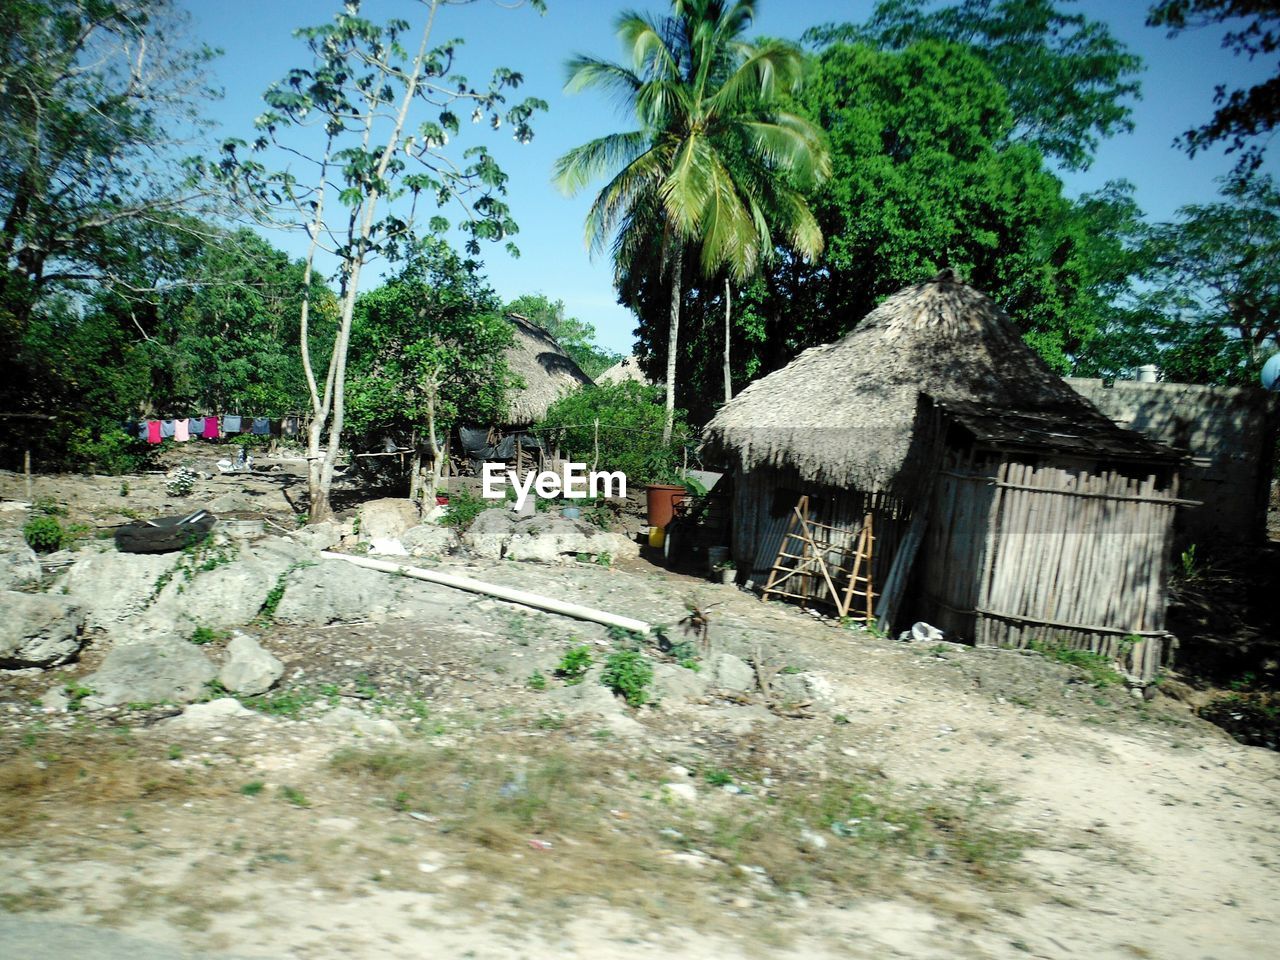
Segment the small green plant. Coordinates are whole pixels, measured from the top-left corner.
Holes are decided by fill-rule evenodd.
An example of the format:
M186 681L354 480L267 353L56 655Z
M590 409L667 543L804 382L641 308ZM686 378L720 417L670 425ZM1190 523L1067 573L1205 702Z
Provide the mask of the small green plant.
M1081 670L1094 687L1101 688L1122 685L1125 679L1114 667L1112 660L1105 655L1081 649L1076 649L1040 641L1031 641L1029 648L1052 660L1072 666Z
M196 628L189 639L190 642L196 645L205 645L225 639L227 636L227 632L216 630L205 626L201 626Z
M169 760L175 761L182 759L184 753L182 747L175 744L169 746L167 755Z
M130 487L127 480L122 480L119 490L119 495L122 497L127 497L130 493Z
M92 689L76 680L69 680L64 685L64 689L69 701L67 707L67 711L79 711L83 700L94 693Z
M1180 561L1181 577L1184 581L1193 582L1200 579L1202 573L1202 567L1200 562L1197 558L1197 547L1194 543L1180 553Z
M690 658L686 658L679 661L679 665L683 668L690 670L695 673L699 673L701 670L701 665L696 659Z
M562 658L554 672L556 676L570 685L580 684L593 663L590 647L584 645L580 645L569 650Z
M546 731L553 731L562 729L565 725L565 718L559 714L544 714L539 716L535 724L538 729Z
M253 797L262 793L265 788L265 784L261 781L251 781L241 786L239 790L240 794L249 797Z
M294 690L262 695L245 699L245 705L269 715L297 719L301 716L302 711L314 703L317 698L315 694L305 690Z
M444 525L464 529L470 525L478 515L492 505L484 499L476 496L465 490L458 490L450 493L443 517L440 522Z
M49 553L62 549L69 538L67 533L55 517L47 515L32 517L23 527L23 537L30 548L40 553Z
M706 782L712 786L719 787L732 784L733 778L729 771L718 768L712 768L705 771L703 775Z
M601 683L623 698L631 707L640 707L649 701L648 688L653 679L653 669L648 660L639 651L623 650L612 654L607 658L601 677Z
M526 684L529 689L536 691L542 691L546 689L547 685L547 679L540 671L536 670L527 679Z
M259 620L268 621L273 619L287 589L287 579L292 573L309 564L293 564L278 577L276 582L268 593L259 612Z
M55 517L68 515L68 508L51 497L41 497L36 500L33 506L34 511L38 514L46 516L51 516Z
M613 560L611 554L607 553L601 553L595 558L595 563L601 566L608 567L612 567Z
M301 791L294 787L287 785L280 786L280 794L286 801L295 806L305 808L310 806L309 802Z

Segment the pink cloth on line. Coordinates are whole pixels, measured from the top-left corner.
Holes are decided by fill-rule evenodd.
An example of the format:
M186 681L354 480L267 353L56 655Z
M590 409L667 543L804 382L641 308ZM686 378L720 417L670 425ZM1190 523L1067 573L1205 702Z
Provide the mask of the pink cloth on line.
M217 439L219 436L219 418L215 416L205 418L205 424L204 437L206 440Z
M176 442L185 442L190 440L189 427L189 420L185 418L175 419L175 429L174 438Z
M153 444L157 444L161 443L161 425L159 421L152 420L147 422L147 442Z

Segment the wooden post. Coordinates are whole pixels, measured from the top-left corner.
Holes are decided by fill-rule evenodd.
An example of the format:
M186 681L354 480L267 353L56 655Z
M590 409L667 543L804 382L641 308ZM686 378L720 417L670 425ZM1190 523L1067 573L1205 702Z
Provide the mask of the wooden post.
M25 495L26 499L29 503L33 503L31 469L31 459L30 450L29 448L24 451L24 465Z
M599 427L599 421L596 417L593 422L593 460L592 467L593 471L598 469L599 445L599 439L598 435Z

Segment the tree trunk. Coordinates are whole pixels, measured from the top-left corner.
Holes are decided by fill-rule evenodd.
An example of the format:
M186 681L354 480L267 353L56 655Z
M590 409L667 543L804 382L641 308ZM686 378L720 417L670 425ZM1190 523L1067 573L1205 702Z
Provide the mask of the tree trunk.
M682 290L682 273L683 243L676 238L669 268L671 272L671 292L666 383L666 415L664 425L663 440L664 444L669 444L671 439L674 419L676 370Z
M731 360L730 354L731 344L731 286L729 278L725 277L725 338L723 356L724 399L726 403L732 399Z

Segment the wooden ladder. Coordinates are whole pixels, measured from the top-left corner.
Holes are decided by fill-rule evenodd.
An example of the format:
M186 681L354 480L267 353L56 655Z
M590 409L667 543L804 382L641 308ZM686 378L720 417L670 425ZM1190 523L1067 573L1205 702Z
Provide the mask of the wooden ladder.
M803 495L796 504L763 592L763 598L767 600L774 596L798 599L803 607L811 600L825 601L834 606L841 617L850 617L871 623L875 595L871 578L871 568L874 540L871 514L867 513L858 532L852 556L847 556L846 548L833 545L832 536L847 532L833 526L820 523L810 517L810 497ZM809 589L810 582L819 576L821 580L815 593ZM858 612L850 614L856 603Z

